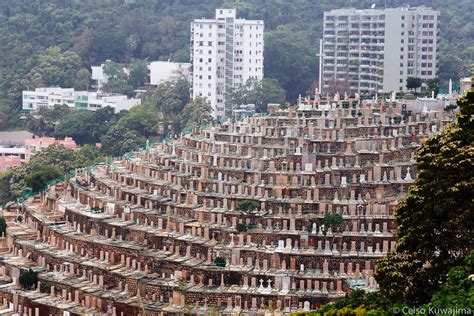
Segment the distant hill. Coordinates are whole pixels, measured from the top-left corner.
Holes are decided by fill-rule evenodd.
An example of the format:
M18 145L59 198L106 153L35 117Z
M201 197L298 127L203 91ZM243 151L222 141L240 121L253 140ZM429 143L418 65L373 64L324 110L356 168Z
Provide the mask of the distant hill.
M0 125L4 117L10 117L20 109L21 90L39 85L52 83L71 87L78 79L74 77L79 70L109 59L126 63L134 59L189 61L189 23L195 18L212 17L217 7L237 7L239 17L266 20L265 75L280 80L292 100L299 94L303 94L318 74L316 55L318 40L322 33L323 11L343 7L369 8L373 3L382 8L386 2L379 0L366 1L344 0L226 0L48 0L5 0L0 2L0 104L4 103L8 107L0 107ZM474 0L386 0L387 8L402 5L428 5L441 11L440 80L445 81L451 78L456 81L474 61Z

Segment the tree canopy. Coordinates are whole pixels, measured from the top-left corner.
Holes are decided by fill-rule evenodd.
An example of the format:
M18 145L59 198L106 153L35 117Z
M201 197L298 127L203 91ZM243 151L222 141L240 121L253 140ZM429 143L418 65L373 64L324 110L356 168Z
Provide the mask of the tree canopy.
M182 128L189 129L193 129L202 127L211 123L212 122L212 118L211 114L212 110L211 106L208 104L205 98L198 97L191 101L185 106L181 115L181 124Z
M394 301L402 301L414 304L425 303L447 278L449 269L460 264L474 245L474 171L472 167L474 159L474 122L472 118L474 114L474 92L470 92L458 101L460 109L457 121L440 133L431 137L422 144L417 153L417 167L419 171L418 177L407 198L400 206L396 214L398 239L396 250L379 262L375 276L384 295Z
M277 79L287 93L287 99L293 101L308 88L317 77L318 67L316 54L322 32L324 11L344 7L367 8L367 2L350 0L323 0L319 1L295 0L290 2L278 0L246 0L164 1L160 2L149 0L119 1L114 0L92 1L67 0L29 1L3 0L0 5L0 42L0 97L0 129L15 128L20 124L21 91L45 85L84 88L88 86L87 73L92 65L99 65L110 59L118 63L132 64L138 60L170 60L180 62L189 62L189 48L190 22L195 18L212 17L217 7L235 7L238 11L238 16L248 19L263 19L265 23L265 45L264 54L265 78ZM434 0L386 0L387 7L429 5L441 11L439 76L441 85L445 85L451 77L455 82L462 76L467 74L474 61L474 24L466 22L471 20L470 12L474 11L474 3L469 0L452 1ZM108 84L107 89L129 93L143 82L143 64L130 67L130 77L121 75Z
M233 89L227 94L228 100L225 101L232 105L255 104L257 112L266 112L268 103L285 103L285 92L278 82L278 81L274 79L265 78L261 80L250 79L243 85Z
M0 236L4 236L6 233L7 225L4 217L0 217Z
M416 93L416 90L422 86L422 80L421 78L413 77L408 77L406 83L406 88L412 90L414 90Z
M39 191L45 189L48 181L53 180L60 177L65 174L58 167L50 165L45 165L38 170L31 173L26 177L26 183L34 192Z

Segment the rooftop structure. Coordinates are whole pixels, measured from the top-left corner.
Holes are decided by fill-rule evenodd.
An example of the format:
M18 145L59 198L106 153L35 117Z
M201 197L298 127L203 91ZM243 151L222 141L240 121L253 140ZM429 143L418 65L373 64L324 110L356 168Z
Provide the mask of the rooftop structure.
M343 85L346 92L366 93L371 94L395 91L407 91L406 82L408 77L416 77L424 79L436 78L438 66L439 12L427 7L403 7L399 8L357 10L353 9L338 9L324 13L323 58L323 91Z
M30 139L34 136L34 134L28 131L24 130L25 131L6 131L0 132L0 146L23 146L25 141L25 140Z
M217 9L215 19L196 19L191 24L191 62L193 66L192 81L192 97L205 97L213 109L213 117L220 118L232 116L232 107L226 103L226 94L233 88L242 85L249 79L262 80L264 75L263 60L264 40L263 36L265 23L261 20L248 20L236 18L236 9Z
M123 110L128 110L132 107L141 103L140 99L129 98L125 95L107 93L103 93L83 91L76 91L72 88L47 87L45 88L37 88L33 91L23 91L23 100L22 105L23 111L35 111L44 108L51 108L57 105L66 105L71 108L91 110L92 111L109 106L113 108L115 112L119 112Z
M76 177L52 187L46 192L26 200L18 211L25 219L20 229L11 231L7 237L8 248L1 263L7 284L0 288L0 298L13 310L64 311L73 313L144 314L208 314L265 313L271 310L278 314L307 311L319 304L340 300L353 287L378 288L373 276L375 261L392 250L395 244L395 210L416 178L415 151L422 139L439 131L450 121L442 110L408 114L400 102L337 98L333 100L299 99L297 108L279 109L268 115L259 115L193 132L171 141L159 144L90 170L78 169ZM14 291L19 269L32 266L39 271L39 291ZM333 224L323 222L327 214L339 214L342 220Z

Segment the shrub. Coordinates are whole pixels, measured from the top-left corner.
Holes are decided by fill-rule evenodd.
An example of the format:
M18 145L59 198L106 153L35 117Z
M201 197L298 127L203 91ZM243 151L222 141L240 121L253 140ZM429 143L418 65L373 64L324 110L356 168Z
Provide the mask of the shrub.
M239 222L236 226L237 231L240 232L246 232L247 230L247 225L240 223Z
M226 262L225 258L221 257L216 257L214 261L214 263L215 265L220 267L224 267L226 266Z
M260 207L260 203L256 201L252 200L242 200L238 202L238 204L236 210L246 212L250 212L254 210L255 209L259 209Z
M25 289L31 289L37 284L38 280L38 272L32 271L34 270L29 269L29 270L21 274L19 280L20 285Z
M0 217L0 235L6 234L7 225L4 217Z

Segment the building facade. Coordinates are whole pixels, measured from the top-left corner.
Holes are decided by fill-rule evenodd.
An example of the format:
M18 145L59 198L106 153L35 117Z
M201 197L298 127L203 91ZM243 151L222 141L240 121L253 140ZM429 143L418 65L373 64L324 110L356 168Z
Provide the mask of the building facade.
M406 81L408 77L416 77L424 79L436 78L438 63L439 12L427 7L401 7L402 8L355 10L357 9L341 9L325 12L324 17L323 52L323 90L341 84L354 93L374 94L378 92L406 91Z
M189 63L180 63L165 61L154 61L149 64L150 76L150 85L158 85L163 82L179 78L183 78L190 81L190 77L192 70L192 65Z
M44 108L51 108L57 105L66 105L71 108L84 109L94 111L109 106L113 108L115 112L119 112L122 110L128 110L132 107L141 103L141 99L129 98L125 95L106 93L83 91L76 91L72 88L48 87L44 88L37 88L33 91L23 91L22 100L22 109L26 112L35 111Z
M236 18L236 9L217 9L215 19L196 19L191 24L191 61L193 65L192 86L191 94L193 98L198 97L205 97L213 109L213 116L218 119L231 114L232 108L226 102L226 92L233 88L241 85L249 79L262 80L263 76L264 22L260 20L248 20Z

